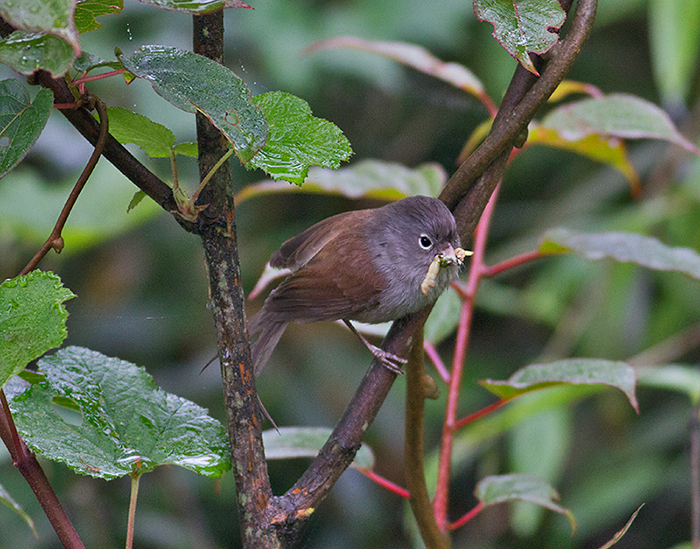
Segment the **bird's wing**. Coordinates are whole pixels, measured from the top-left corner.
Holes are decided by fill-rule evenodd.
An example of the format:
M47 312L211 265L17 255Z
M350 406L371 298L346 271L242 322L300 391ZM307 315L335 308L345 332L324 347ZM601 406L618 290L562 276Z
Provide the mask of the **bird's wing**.
M280 269L286 268L295 271L307 264L321 249L344 232L357 232L356 228L366 215L367 210L347 212L336 215L321 221L294 237L286 241L277 252L273 254L270 260L270 266Z
M322 320L353 319L363 311L377 306L380 293L385 285L385 279L374 268L370 254L366 247L366 239L361 235L344 231L328 242L304 265L285 279L270 295L265 303L264 308L276 322L310 322Z

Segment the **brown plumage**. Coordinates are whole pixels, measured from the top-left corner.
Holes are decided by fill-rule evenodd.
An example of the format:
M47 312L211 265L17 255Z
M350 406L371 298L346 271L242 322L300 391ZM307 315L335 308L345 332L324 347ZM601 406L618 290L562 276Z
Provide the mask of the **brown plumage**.
M453 216L443 203L433 198L416 195L379 208L343 213L324 220L285 242L269 261L272 267L291 270L291 274L268 296L262 309L249 320L249 333L260 335L253 348L253 359L256 375L260 373L289 322L308 322L343 319L351 328L350 320L372 323L392 321L431 304L458 274L459 264L453 251L460 245ZM439 253L451 264L440 269L434 286L425 296L421 291L421 284L434 258ZM399 368L395 363L404 361L369 344L363 339L368 348L390 368Z

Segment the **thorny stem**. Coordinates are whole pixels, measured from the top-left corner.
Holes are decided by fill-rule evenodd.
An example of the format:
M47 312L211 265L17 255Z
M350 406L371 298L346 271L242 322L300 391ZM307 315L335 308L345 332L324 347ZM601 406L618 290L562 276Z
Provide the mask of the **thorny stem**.
M24 275L33 270L52 248L58 253L62 251L64 244L61 234L70 213L76 202L79 195L87 182L95 167L104 149L108 133L108 118L106 108L103 102L98 99L96 102L96 106L100 119L100 133L94 150L84 169L73 188L63 208L51 233L45 242L30 261L22 270L19 274Z

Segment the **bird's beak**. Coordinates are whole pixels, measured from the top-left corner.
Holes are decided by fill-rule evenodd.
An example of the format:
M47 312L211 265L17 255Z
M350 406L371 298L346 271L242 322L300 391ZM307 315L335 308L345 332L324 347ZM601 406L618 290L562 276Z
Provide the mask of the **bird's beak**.
M453 265L461 266L465 257L473 255L473 252L465 250L461 248L453 248L451 244L448 244L442 251L437 254L440 260L440 266L445 267Z
M451 265L461 265L461 261L457 257L455 250L452 245L448 243L447 245L438 255L442 256L442 262Z

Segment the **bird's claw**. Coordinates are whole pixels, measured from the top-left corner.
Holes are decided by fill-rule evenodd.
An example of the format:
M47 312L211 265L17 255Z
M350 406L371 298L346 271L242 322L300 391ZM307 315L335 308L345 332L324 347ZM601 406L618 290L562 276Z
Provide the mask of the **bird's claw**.
M407 363L408 360L388 352L376 346L372 345L370 350L375 357L390 371L400 375L404 374L404 369L400 366Z

